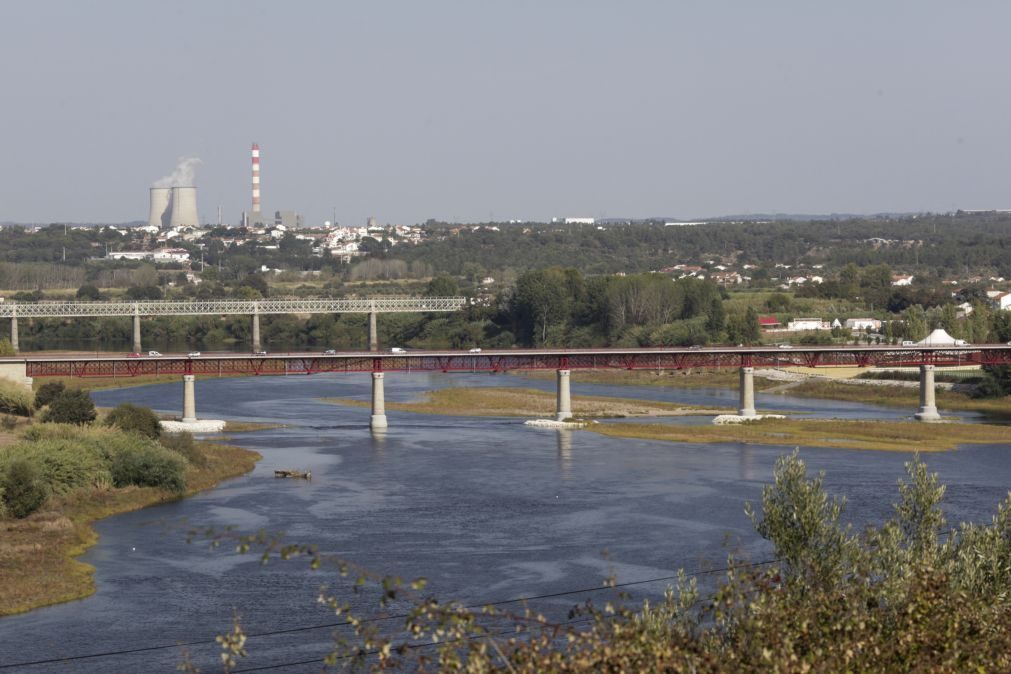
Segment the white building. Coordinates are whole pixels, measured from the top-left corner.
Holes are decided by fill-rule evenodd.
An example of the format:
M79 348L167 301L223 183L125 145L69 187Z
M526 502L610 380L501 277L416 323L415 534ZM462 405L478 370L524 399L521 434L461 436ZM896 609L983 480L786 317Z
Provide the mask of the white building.
M845 320L845 327L852 330L856 330L865 331L869 329L877 331L881 329L881 320L870 318L849 318Z
M818 318L797 318L790 321L787 326L787 331L827 330L831 328L830 324Z
M893 275L891 285L896 286L909 286L914 279L914 275Z

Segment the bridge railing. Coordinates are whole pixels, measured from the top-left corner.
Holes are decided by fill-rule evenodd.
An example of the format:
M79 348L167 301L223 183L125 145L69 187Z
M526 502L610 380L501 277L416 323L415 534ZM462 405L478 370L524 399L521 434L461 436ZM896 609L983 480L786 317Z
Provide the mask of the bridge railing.
M226 299L121 301L109 302L40 302L34 303L0 302L0 318L67 317L79 317L179 315L286 314L341 313L451 312L460 310L467 305L466 297L425 297L380 296L360 298L318 298L239 300Z

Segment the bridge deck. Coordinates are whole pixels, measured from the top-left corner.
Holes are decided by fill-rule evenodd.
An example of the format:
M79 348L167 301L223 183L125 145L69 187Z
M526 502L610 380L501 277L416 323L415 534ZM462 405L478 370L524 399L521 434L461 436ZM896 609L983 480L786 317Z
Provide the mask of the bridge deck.
M695 368L762 367L863 367L878 366L907 367L928 364L943 366L1011 364L1011 346L1002 344L934 347L857 346L839 347L814 346L785 349L769 347L744 347L604 349L510 349L478 352L445 351L307 353L293 353L262 355L232 354L207 354L192 358L181 354L155 357L52 355L0 358L0 363L25 363L27 376L127 377L163 374L189 374L209 376L240 375L284 375L332 372L427 371L487 371L581 369L650 369L681 370Z

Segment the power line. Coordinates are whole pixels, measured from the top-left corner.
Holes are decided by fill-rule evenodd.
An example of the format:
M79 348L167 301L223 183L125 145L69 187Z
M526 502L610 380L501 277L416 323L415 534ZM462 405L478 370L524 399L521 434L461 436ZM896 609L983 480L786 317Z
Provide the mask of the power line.
M67 656L30 661L0 664L0 670L101 658L141 653L174 648L214 644L218 642L214 639L203 639L193 641L156 645L79 655ZM601 591L674 580L680 577L676 574L666 576L615 584L570 590L469 605L461 608L468 610L475 610L487 606L499 606L514 603L561 597L569 595ZM350 621L329 623L258 632L246 633L247 638L254 638L303 632L350 625ZM685 575L690 578L724 572L734 569L750 568L774 563L781 560L772 559L759 562L749 563L693 572ZM358 623L369 623L410 617L409 612L386 616L361 619Z

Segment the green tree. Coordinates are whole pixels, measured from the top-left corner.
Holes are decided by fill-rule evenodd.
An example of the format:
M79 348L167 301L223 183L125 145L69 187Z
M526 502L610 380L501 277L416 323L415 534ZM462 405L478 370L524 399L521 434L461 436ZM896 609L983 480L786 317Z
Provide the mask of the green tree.
M98 288L92 284L85 284L78 289L76 295L77 299L91 301L96 301L101 299L101 294Z
M65 391L66 387L63 381L60 380L43 383L36 392L34 403L35 407L38 409L50 404L53 400Z
M429 283L424 294L428 296L444 297L459 296L459 286L455 278L445 274L441 274L433 278Z
M16 459L8 465L0 475L0 495L3 499L7 511L16 518L24 518L39 508L48 497L48 491L36 466L27 459Z
M72 424L77 425L85 425L91 423L96 417L95 406L87 391L81 390L66 390L52 400L42 419L43 422Z
M111 410L106 417L104 423L109 426L114 426L125 431L136 432L151 438L158 438L161 434L161 425L158 416L149 408L138 406L128 403L122 403Z

